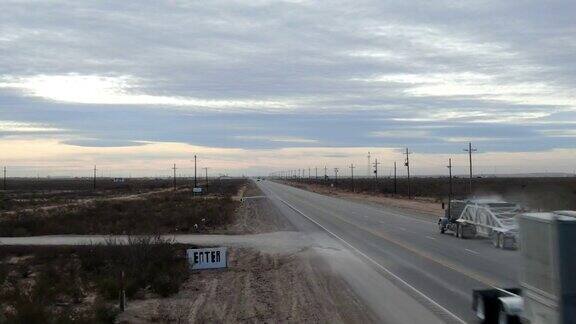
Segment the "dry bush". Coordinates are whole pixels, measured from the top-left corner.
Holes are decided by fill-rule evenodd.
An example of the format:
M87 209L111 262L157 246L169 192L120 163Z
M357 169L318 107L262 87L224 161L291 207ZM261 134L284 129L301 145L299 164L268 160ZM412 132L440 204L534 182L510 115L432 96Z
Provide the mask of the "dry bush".
M55 247L13 246L0 246L0 287L0 322L13 323L112 323L118 311L115 305L121 289L121 272L125 274L124 284L126 295L129 299L149 293L166 296L176 293L189 274L185 258L184 246L179 245L158 236L129 237L127 242L108 241L104 244L84 246ZM22 259L16 263L6 261L15 257ZM86 298L96 295L96 299Z
M551 210L568 209L576 209L576 177L555 177L493 178L473 178L474 196L485 197L493 197L521 204L533 209ZM296 185L312 184L329 187L333 185L339 189L351 191L355 188L356 192L367 194L373 194L394 195L394 180L390 178L382 178L377 181L373 179L360 178L354 179L354 183L350 178L341 178L336 182L333 178L326 181L322 179L303 179L289 182ZM410 180L411 195L418 197L429 197L438 200L446 200L449 188L449 181L447 177L417 177ZM468 178L459 177L453 179L453 192L456 198L463 199L469 197L469 185ZM406 178L397 178L397 196L408 196L408 182Z
M203 232L229 224L233 221L233 216L238 204L230 199L231 193L236 193L243 182L233 181L222 181L219 185L215 184L210 188L211 192L209 199L205 199L201 196L193 197L190 191L170 191L149 196L144 199L124 200L98 200L94 203L81 206L65 207L47 210L19 211L14 215L0 220L0 236L24 236L58 234L120 234L183 233Z

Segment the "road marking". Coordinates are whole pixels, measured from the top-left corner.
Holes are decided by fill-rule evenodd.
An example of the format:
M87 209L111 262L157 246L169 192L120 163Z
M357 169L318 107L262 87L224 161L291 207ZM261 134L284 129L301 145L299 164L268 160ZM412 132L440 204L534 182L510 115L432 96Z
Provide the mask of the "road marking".
M427 238L432 240L436 240L437 239L429 236L424 236Z
M461 323L466 323L466 322L454 314L414 287L370 257L336 234L329 230L325 227L290 204L271 191L276 197L279 200L295 211L303 216L327 232L331 235L339 240L365 258L374 264L390 276L399 282L407 287L415 293L442 311L447 315L451 317L457 321Z
M386 224L386 222L382 221L378 221L382 224Z
M474 254L481 254L479 252L472 250L468 249L464 249L467 251Z
M241 199L255 199L266 198L265 194L264 196L250 196L244 197Z
M400 230L405 231L406 231L406 229L402 227L399 227Z
M461 322L466 323L455 315L409 284L393 273L353 246L349 243L294 207L282 199L269 188L267 188L271 194L272 194L283 203L323 229L336 238L340 240L347 245L383 270L391 276L399 281L415 292L418 295L422 297L440 309L445 311L448 315ZM369 229L363 229L390 242L406 249L429 260L461 273L505 294L513 296L518 296L498 287L493 281L482 276L465 270L449 262L443 262L438 260L431 256L412 247L402 243L389 237L382 236L382 233L378 234ZM311 192L305 191L324 198L329 198L324 196ZM340 220L355 226L358 226L342 219ZM304 191L304 190L286 186L292 189ZM412 217L400 215L404 217L410 218Z

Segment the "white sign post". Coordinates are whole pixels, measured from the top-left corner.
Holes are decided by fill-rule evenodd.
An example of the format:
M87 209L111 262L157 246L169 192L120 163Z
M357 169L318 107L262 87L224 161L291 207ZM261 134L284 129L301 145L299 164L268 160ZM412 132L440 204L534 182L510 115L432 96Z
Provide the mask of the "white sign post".
M217 248L187 249L187 258L190 266L192 270L203 269L223 268L227 267L227 247L219 247Z

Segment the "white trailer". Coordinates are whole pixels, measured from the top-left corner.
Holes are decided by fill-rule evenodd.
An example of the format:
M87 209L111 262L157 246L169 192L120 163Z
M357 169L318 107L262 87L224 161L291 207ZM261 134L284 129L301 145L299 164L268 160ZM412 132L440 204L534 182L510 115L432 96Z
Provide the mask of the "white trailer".
M448 231L453 231L458 238L482 237L492 239L494 247L508 249L518 248L518 226L515 217L524 211L519 205L512 203L489 200L471 200L465 201L457 200L451 202L446 210L445 217L441 217L438 221L438 226L441 233Z
M520 278L520 288L502 289L495 288L489 289L474 290L472 307L479 319L484 323L516 323L561 324L576 323L576 243L576 211L559 211L550 213L527 213L519 216L522 263Z

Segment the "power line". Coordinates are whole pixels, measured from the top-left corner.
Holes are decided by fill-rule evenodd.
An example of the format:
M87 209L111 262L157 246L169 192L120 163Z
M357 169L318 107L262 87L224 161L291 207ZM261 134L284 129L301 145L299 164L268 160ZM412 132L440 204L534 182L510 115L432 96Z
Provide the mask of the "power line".
M448 209L447 207L449 218L451 217L451 203L453 192L452 173L452 167L451 158L449 158L449 163L447 167L449 170L449 186L448 205Z
M96 165L94 165L93 174L93 189L96 189L96 183L97 173L97 169Z
M197 155L194 155L194 188L197 188Z
M472 147L471 141L470 143L469 141L468 149L464 149L463 151L468 152L469 156L469 193L471 196L473 192L472 185L473 172L472 161L472 153L477 151L477 149Z
M397 192L397 165L395 160L394 162L394 193L396 196Z
M335 176L335 182L337 185L338 177L337 179L339 169L338 168L334 168Z
M350 165L351 175L351 179L353 190L354 193L355 191L354 174L354 171L355 167L353 163Z
M409 152L408 148L406 148L405 153L406 156L405 165L407 168L407 173L408 191L408 198L411 199L411 192L410 173L410 167L409 154L410 156L411 152Z
M173 167L173 188L175 191L176 187L176 173L177 167L176 169L176 165L174 162Z
M202 168L205 170L205 182L206 180L205 189L205 193L209 192L208 191L208 185L209 187L208 180L208 170L209 168L207 167Z
M370 178L371 174L371 154L372 153L368 152L367 159L367 177Z
M374 178L374 188L375 192L378 192L378 165L382 163L378 162L377 158L376 157L374 164L374 173L375 177Z

